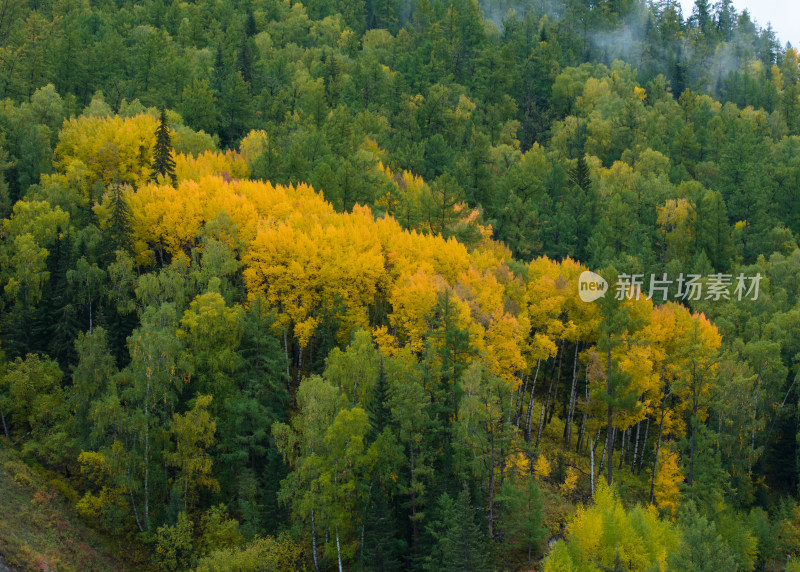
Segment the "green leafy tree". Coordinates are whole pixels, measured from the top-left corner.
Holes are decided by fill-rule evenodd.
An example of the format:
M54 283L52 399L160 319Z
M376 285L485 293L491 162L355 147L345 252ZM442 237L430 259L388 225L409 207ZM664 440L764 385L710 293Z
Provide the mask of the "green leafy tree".
M279 498L285 502L291 502L292 512L295 519L305 525L310 525L310 541L312 557L316 569L318 565L318 536L328 523L327 508L320 497L319 491L311 488L311 484L317 477L321 468L318 459L324 453L326 432L341 406L346 405L346 399L341 396L337 388L319 376L312 376L303 380L297 390L297 401L299 412L291 421L291 425L281 422L273 423L272 430L278 448L290 469L290 473L282 483Z
M500 466L504 463L511 444L510 412L508 408L510 389L508 382L491 374L480 361L475 361L465 371L460 382L460 397L458 409L458 420L455 427L456 446L465 476L469 476L480 488L485 495L489 538L493 538L496 514L496 506L495 496L499 487L497 481Z
M177 523L171 526L167 525L159 527L156 533L154 561L157 570L165 572L175 572L190 569L193 563L195 550L193 534L194 524L186 513L182 512L178 515Z
M163 501L167 483L162 480L163 471L155 472L159 466L163 467L165 450L171 433L167 429L171 415L175 410L178 394L184 383L184 375L188 370L183 358L183 348L175 333L176 319L174 305L165 304L158 308L148 307L141 318L142 324L128 339L131 361L124 373L125 387L121 395L126 405L126 431L136 443L136 448L130 452L141 460L136 463L131 479L136 478L137 488L141 491L142 512L138 515L138 508L134 506L141 529L150 531L151 522L151 497ZM155 513L161 507L156 504Z
M219 413L225 400L233 398L235 390L234 376L240 364L238 350L242 335L242 321L243 311L240 306L227 307L221 293L210 291L199 295L192 301L182 317L177 335L185 344L187 352L186 357L195 373L193 384L197 391L207 393L213 392L221 403L213 409Z
M216 423L212 418L208 410L213 396L197 394L192 409L183 414L174 414L170 426L170 430L174 436L176 443L176 450L165 455L167 464L177 469L176 483L182 497L184 510L188 511L194 507L199 489L205 488L215 491L219 491L219 483L211 476L213 460L209 451L215 442Z
M8 437L12 438L12 444L19 444L26 450L33 453L42 460L52 464L58 468L63 468L63 463L68 460L73 448L72 439L64 425L68 414L68 405L66 393L61 386L62 372L56 362L44 356L29 353L25 358L19 358L8 364L2 379L2 390L0 404L5 422L4 429Z
M208 79L195 79L192 84L184 87L182 94L181 112L188 125L197 130L201 130L211 134L216 132L220 124L221 118L216 95L210 84Z
M72 378L73 384L70 398L75 415L74 420L81 443L85 449L89 449L92 442L90 436L93 426L91 408L109 389L112 378L116 375L117 371L115 360L109 349L107 331L102 327L97 327L92 332L79 334L75 342L76 350L79 360L73 371Z
M286 532L277 537L263 537L257 538L242 547L230 548L217 550L200 559L195 572L222 572L233 569L243 572L258 572L264 569L304 572L308 569L306 563L306 554L301 546L292 539Z

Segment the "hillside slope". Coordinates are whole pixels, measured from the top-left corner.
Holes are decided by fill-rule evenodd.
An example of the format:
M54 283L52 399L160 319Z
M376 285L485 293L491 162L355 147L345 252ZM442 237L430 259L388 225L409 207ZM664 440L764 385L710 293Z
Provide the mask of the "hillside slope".
M0 572L11 570L43 570L76 571L109 570L123 571L138 569L130 564L136 561L136 551L127 546L123 551L119 545L115 546L100 534L90 529L74 515L65 498L41 475L37 474L6 446L0 444L0 516ZM125 553L124 562L119 556Z

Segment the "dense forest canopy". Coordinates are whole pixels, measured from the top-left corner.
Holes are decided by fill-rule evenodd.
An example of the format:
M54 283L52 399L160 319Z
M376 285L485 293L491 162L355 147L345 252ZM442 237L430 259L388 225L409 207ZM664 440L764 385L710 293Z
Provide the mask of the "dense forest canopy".
M0 496L0 533L42 512L50 545L35 536L0 535L0 563L25 569L119 569L215 570L800 570L800 53L724 1L697 0L689 15L675 1L337 0L146 1L0 0L0 421L0 479L15 484ZM609 285L607 295L586 303L580 297L580 277L590 270ZM75 516L105 539L91 550L69 532Z

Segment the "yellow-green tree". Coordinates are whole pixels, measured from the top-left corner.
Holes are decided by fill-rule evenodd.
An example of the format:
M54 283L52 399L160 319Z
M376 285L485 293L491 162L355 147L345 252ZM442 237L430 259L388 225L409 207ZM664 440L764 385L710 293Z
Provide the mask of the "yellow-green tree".
M666 570L668 554L676 548L680 541L679 531L671 523L659 519L655 508L637 505L627 511L611 488L601 481L596 488L593 506L579 508L567 528L565 540L559 541L545 560L544 567L545 572L590 571L599 571L619 568L627 570Z
M212 418L208 410L213 398L209 395L198 394L192 409L183 414L174 414L169 428L175 438L175 451L166 454L167 464L177 469L176 483L183 500L184 510L188 511L193 508L199 489L219 490L219 483L211 476L213 463L210 450L215 441L216 423Z

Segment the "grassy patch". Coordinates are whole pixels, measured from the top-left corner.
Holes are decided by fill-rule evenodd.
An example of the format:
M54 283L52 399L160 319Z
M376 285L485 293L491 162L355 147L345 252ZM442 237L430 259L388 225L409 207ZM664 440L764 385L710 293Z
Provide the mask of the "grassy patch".
M17 454L4 445L0 444L0 539L0 554L7 565L16 570L102 571L111 570L120 571L135 570L131 563L131 547L115 543L87 526L74 513L65 497L44 477L21 460Z

